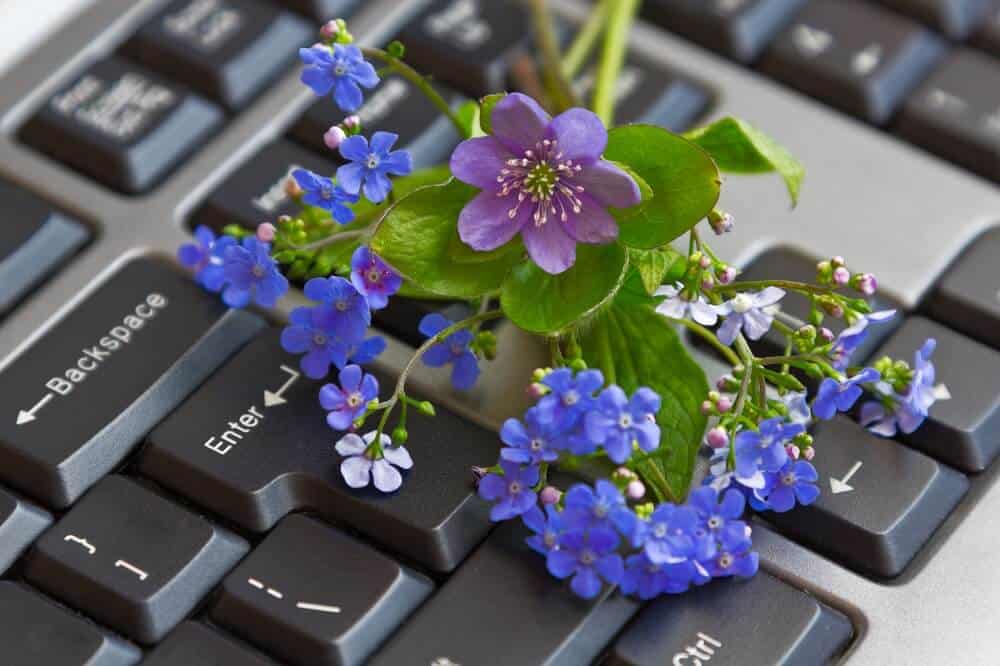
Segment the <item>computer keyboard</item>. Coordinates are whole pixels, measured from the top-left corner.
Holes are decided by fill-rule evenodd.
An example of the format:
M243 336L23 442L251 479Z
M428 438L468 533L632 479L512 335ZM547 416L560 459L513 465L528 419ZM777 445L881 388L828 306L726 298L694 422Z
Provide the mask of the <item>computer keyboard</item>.
M747 584L723 583L646 604L609 592L585 603L540 569L519 525L492 526L474 491L469 467L495 459L497 425L522 405L523 379L546 358L509 326L499 325L500 358L476 392L457 397L437 371L419 367L413 383L442 407L435 419L410 421L410 445L422 453L403 490L389 497L346 488L315 395L317 386L277 344L277 323L247 312L229 312L190 281L169 259L194 225L257 224L291 211L284 178L296 165L332 173L337 159L319 140L335 117L296 81L295 49L311 43L320 20L348 15L352 32L365 43L405 42L408 60L433 74L435 84L455 102L518 85L518 64L532 48L526 13L512 0L100 0L0 79L0 200L6 220L0 251L0 638L4 664L360 664L451 666L527 664L994 664L1000 659L994 624L1000 601L994 537L1000 530L1000 493L993 461L1000 448L1000 301L993 263L998 255L1000 112L1000 4L976 0L648 0L618 87L620 121L653 122L679 131L726 112L740 115L778 139L807 164L800 208L790 212L761 178L728 182L723 203L741 228L715 245L756 276L808 274L817 260L839 251L857 268L879 271L881 306L902 309L902 325L879 328L862 354L910 353L918 338L937 337L939 375L956 399L937 405L924 429L899 440L875 440L846 415L816 429L823 499L793 514L753 519L764 571ZM393 128L420 165L444 160L459 137L400 79L386 78L358 113L372 129ZM374 323L392 338L376 372L387 387L421 337L414 326L423 313L465 305L396 300ZM555 1L566 27L586 16L586 3ZM586 97L594 81L586 66L574 85ZM695 351L708 369L717 367L706 351ZM293 294L278 316L304 300Z

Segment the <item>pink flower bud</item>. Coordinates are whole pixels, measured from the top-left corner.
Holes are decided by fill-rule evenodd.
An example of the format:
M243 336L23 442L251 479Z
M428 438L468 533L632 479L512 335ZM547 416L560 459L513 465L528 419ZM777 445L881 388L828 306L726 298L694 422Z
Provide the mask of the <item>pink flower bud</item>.
M624 480L629 480L637 478L636 474L631 470L627 467L621 466L614 471L613 476L616 478Z
M734 219L732 215L728 213L724 213L717 216L710 216L709 221L711 227L714 233L719 236L731 232L734 226Z
M630 500L637 501L644 497L646 490L645 485L639 480L637 479L632 481L627 485L626 492L627 496Z
M846 264L844 257L838 255L831 258L831 264L835 267L845 266Z
M561 491L553 486L547 486L542 489L539 496L542 503L546 505L553 505L559 502L562 495Z
M707 415L713 413L714 409L714 404L706 399L701 405L701 409L702 413Z
M819 334L822 339L827 342L832 342L835 337L834 333L827 327L823 327L819 330Z
M478 484L478 482L488 474L488 470L480 466L471 466L471 471L474 483Z
M337 20L331 20L323 25L320 30L320 37L326 41L332 41L336 39L340 32L340 26Z
M342 124L347 128L352 130L358 128L361 123L360 117L357 115L349 115L344 119Z
M808 461L812 461L815 456L815 450L812 446L802 451L802 456Z
M715 285L714 279L710 276L706 276L701 283L701 289L708 291L713 289Z
M546 387L541 384L536 382L528 385L527 390L528 395L532 398L537 399L541 398L546 392Z
M833 272L832 279L833 277L833 282L839 286L846 286L850 280L850 273L845 266L838 266Z
M736 380L732 376L727 374L722 376L717 380L716 384L716 388L720 391L724 391L729 390L730 385Z
M872 296L877 292L878 284L876 277L869 273L865 273L855 277L857 290L866 296Z
M727 266L717 273L717 278L720 284L727 285L733 282L737 276L737 272L735 268L731 266Z
M729 397L723 396L717 400L716 404L717 408L720 413L725 413L729 412L732 408L732 403Z
M712 264L711 258L703 254L699 262L699 266L704 269L709 268Z
M729 439L727 431L718 425L707 432L706 441L709 446L714 449L718 449L725 448L729 443Z
M337 125L333 125L324 135L324 142L327 147L332 150L337 150L341 144L347 137L343 129Z
M265 243L269 243L274 240L276 233L276 227L270 223L261 223L256 230L256 237L258 241Z
M785 448L788 456L794 460L797 460L800 456L800 451L799 447L794 444L787 444Z

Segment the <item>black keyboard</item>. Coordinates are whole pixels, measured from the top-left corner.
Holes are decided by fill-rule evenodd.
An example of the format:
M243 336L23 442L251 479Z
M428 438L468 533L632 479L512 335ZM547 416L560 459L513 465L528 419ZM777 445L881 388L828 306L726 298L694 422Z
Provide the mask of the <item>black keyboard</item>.
M297 48L312 44L317 23L333 16L358 17L360 40L406 42L408 60L434 75L434 85L454 103L518 85L517 64L532 48L527 12L513 0L443 0L371 3L342 0L145 0L121 30L107 14L109 48L50 75L50 90L12 130L18 149L73 185L63 192L32 186L13 163L0 165L0 200L6 223L0 241L0 352L12 351L0 372L0 663L11 666L261 664L447 666L558 664L823 664L841 659L867 640L855 606L771 565L748 584L717 583L690 594L642 604L609 590L587 603L567 594L525 544L521 525L492 526L468 470L494 459L499 441L484 419L469 418L487 403L458 402L421 368L415 381L443 407L435 419L410 422L410 444L422 453L402 492L391 496L346 488L316 401L317 382L298 376L296 361L280 349L276 324L250 312L227 310L180 271L157 240L153 253L118 215L169 196L183 200L171 241L197 226L256 225L292 209L283 182L296 166L331 173L338 163L318 137L336 118L331 106L302 95L286 108L279 97L294 86ZM746 79L768 77L862 123L871 140L912 144L956 165L941 172L989 187L1000 179L1000 5L977 0L646 0L643 31L667 30L737 64ZM986 231L946 268L940 261L923 300L885 298L878 306L906 310L901 325L878 329L856 353L858 362L913 348L928 335L938 338L939 376L956 398L937 407L923 430L900 440L877 440L846 415L815 431L826 455L817 462L825 493L818 503L787 515L766 515L763 529L868 585L885 585L914 574L940 544L944 525L982 493L1000 446L1000 301L996 274L1000 229ZM727 92L691 69L638 46L628 56L618 89L620 122L653 123L681 132L712 116ZM420 167L445 161L460 137L404 81L390 77L369 93L359 113L368 129L393 129ZM374 322L403 351L422 341L415 325L424 313L467 309L468 305L397 299ZM745 276L809 277L820 255L775 246L745 264ZM282 117L244 146L229 137L252 134L254 120L279 109ZM114 247L118 258L94 272L91 248ZM584 66L574 85L583 98L591 93L594 73ZM83 293L69 304L49 298L68 282ZM90 200L106 202L114 233L90 209ZM222 170L191 176L219 154L229 147ZM30 329L31 340L7 344L6 332ZM804 317L808 304L788 300L787 314ZM399 368L376 369L386 388ZM400 19L387 27L378 15L388 8ZM766 336L759 349L780 352Z

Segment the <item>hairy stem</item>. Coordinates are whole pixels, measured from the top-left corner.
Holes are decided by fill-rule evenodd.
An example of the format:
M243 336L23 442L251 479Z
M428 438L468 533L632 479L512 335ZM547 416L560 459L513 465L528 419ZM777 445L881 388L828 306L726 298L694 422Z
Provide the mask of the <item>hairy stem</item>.
M759 280L757 281L750 281L734 282L727 285L717 285L716 290L721 292L738 291L750 291L763 289L769 287L775 287L807 294L822 295L832 294L836 293L836 289L820 285L788 280Z
M331 235L308 244L299 246L291 246L291 249L298 251L310 251L317 250L332 244L364 237L372 232L367 227L362 229L331 234Z
M582 26L568 49L563 56L562 67L563 75L570 80L578 73L590 55L605 27L608 13L613 0L602 0L598 5L591 10L589 17Z
M611 126L614 119L615 91L620 71L625 59L630 28L639 5L639 0L619 0L613 4L609 17L604 41L602 55L597 74L593 102L593 110L607 126Z
M543 68L543 77L556 114L579 105L568 79L563 73L557 38L551 14L549 10L547 0L530 0L529 4L531 9L534 34L539 46Z

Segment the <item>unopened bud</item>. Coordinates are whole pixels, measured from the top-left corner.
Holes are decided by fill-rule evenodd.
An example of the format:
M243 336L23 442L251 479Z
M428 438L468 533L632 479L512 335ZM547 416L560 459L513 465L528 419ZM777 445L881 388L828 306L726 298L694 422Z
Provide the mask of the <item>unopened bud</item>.
M620 466L615 470L613 474L613 478L624 481L627 480L632 480L637 478L636 473L624 466Z
M341 122L345 127L352 130L357 129L361 124L361 118L357 115L349 115Z
M838 255L831 258L830 263L834 268L841 267L846 265L845 259L841 256Z
M734 226L734 219L732 215L728 213L715 209L711 211L708 217L709 224L715 234L720 236L731 231Z
M548 392L547 388L542 384L536 382L528 385L527 390L528 396L534 399L539 399L543 396Z
M788 455L791 459L796 460L800 457L800 451L799 447L793 444L786 444L785 448Z
M706 255L702 255L699 261L699 266L704 269L711 267L712 263L711 258Z
M732 408L733 404L729 397L725 396L721 396L719 400L716 401L716 405L719 412L723 414L729 412Z
M646 489L642 481L637 479L632 481L627 485L626 494L630 500L637 501L644 497Z
M720 426L716 426L708 431L706 438L706 442L711 448L716 449L725 448L729 443L729 438L726 429Z
M815 454L815 449L811 447L803 450L802 452L802 456L805 460L810 461L814 460Z
M300 198L304 193L302 189L294 177L289 176L285 181L284 188L285 193L289 198L296 199Z
M488 469L480 466L474 466L470 470L473 478L473 482L478 485L479 481L483 479L488 473Z
M702 413L707 415L712 414L715 408L713 402L706 400L701 405L701 409Z
M701 282L701 289L708 291L712 290L715 286L715 280L710 275L706 275Z
M858 291L866 296L873 296L876 292L878 288L878 282L875 276L869 273L855 275L852 281L852 286Z
M719 283L723 285L727 285L733 282L737 276L737 272L735 268L731 266L725 266L722 270L718 271L716 275Z
M831 342L835 339L835 335L832 330L826 327L821 327L819 330L819 334L822 339L826 342Z
M839 286L846 286L850 280L850 273L845 266L838 266L833 272L832 279L835 284Z
M397 445L401 445L406 443L408 439L408 431L404 428L398 425L393 431L391 435L392 442Z
M326 41L334 41L337 37L340 31L340 23L336 20L331 20L323 25L320 30L320 37Z
M434 405L428 401L421 401L412 404L421 414L428 416L436 416L436 411Z
M338 125L334 125L327 130L323 137L325 145L331 150L338 150L340 146L347 137L347 136L343 129Z
M549 486L545 486L541 491L539 497L542 504L549 505L553 505L558 503L562 496L562 492L558 489L551 485Z
M256 236L257 240L263 243L269 243L274 240L276 232L276 227L270 223L261 223L256 230Z

